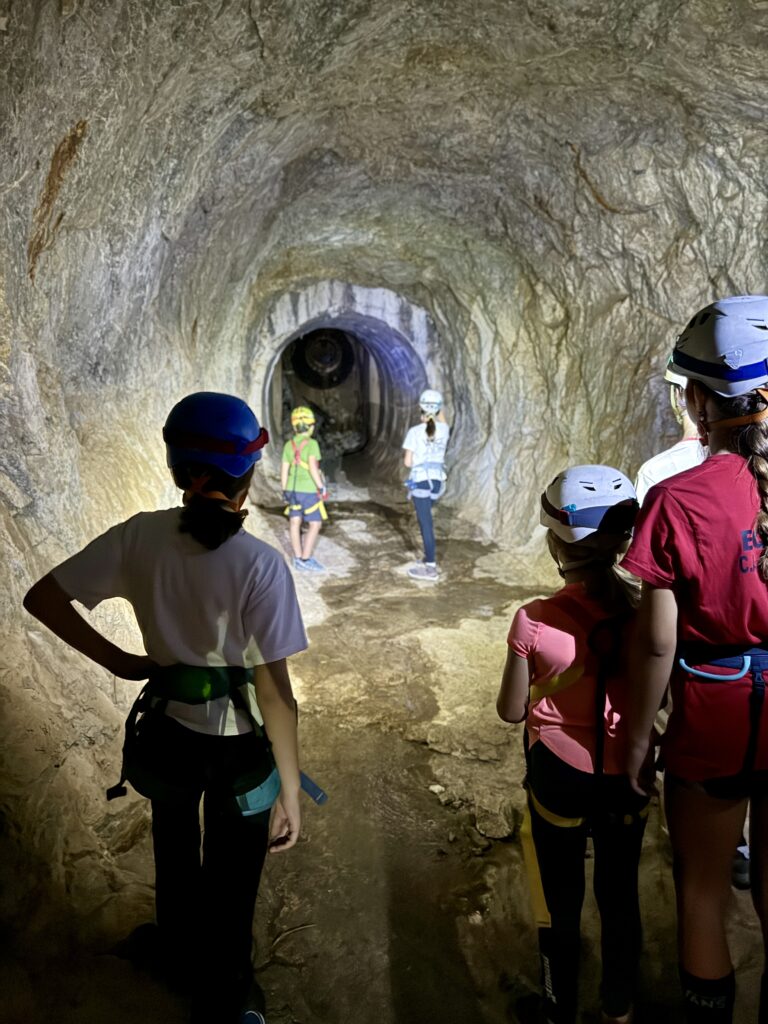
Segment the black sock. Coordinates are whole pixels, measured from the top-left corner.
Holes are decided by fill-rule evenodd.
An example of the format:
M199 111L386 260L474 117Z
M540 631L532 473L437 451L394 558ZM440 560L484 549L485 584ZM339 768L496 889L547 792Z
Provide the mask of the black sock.
M680 977L683 993L685 1020L687 1024L732 1024L735 997L735 976L733 971L720 979L702 979L690 974L681 968Z

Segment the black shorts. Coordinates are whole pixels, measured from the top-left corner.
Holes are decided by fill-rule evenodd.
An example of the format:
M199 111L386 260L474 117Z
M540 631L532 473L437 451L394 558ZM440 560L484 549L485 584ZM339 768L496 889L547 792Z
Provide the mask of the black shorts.
M668 784L690 789L697 789L706 793L710 797L727 800L750 799L768 795L768 771L758 770L748 773L740 773L736 775L713 778L695 782L684 779L668 772L664 773Z

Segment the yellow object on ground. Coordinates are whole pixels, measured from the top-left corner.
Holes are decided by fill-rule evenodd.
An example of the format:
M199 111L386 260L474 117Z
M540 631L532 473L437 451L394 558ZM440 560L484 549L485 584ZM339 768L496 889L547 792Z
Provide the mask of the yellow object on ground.
M521 843L531 899L532 907L537 927L546 928L551 927L551 918L548 908L543 888L535 845L532 834L532 830L530 806L526 806L520 833Z

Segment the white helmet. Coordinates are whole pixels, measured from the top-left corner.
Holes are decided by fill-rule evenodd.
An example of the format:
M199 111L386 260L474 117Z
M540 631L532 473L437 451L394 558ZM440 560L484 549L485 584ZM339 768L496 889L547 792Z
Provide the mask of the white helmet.
M442 395L439 391L431 389L426 389L421 394L419 398L419 404L422 412L428 415L434 416L440 411L443 401Z
M690 380L699 381L716 393L725 397L744 395L768 382L768 296L744 295L717 300L695 314L678 338L667 370Z
M675 372L671 368L671 358L664 373L664 380L670 384L669 393L670 405L674 415L680 425L684 427L687 414L687 410L685 396L685 390L688 382L687 378Z
M578 542L596 533L614 536L629 536L639 507L634 487L627 477L612 467L601 465L583 465L570 468L556 476L541 497L540 522L568 544Z
M664 375L664 380L674 386L685 389L689 379L672 369L672 358L669 359Z

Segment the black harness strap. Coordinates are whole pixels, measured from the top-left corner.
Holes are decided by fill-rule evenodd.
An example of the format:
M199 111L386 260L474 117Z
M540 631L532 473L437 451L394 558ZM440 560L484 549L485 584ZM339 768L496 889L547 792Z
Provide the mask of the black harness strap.
M133 762L138 750L138 735L142 719L147 715L164 715L170 698L169 690L163 678L163 669L157 675L149 679L134 702L126 719L122 755L121 775L118 782L106 790L106 797L108 801L127 795L126 783L129 779L130 766ZM264 741L268 757L272 760L271 745L263 728L257 721L239 687L249 680L248 670L238 666L230 669L218 669L217 672L226 671L229 678L229 697L236 709L241 711L246 715L254 733Z
M117 783L106 790L106 799L110 801L116 798L126 796L127 769L136 748L137 738L137 725L139 718L149 712L164 714L168 701L164 698L159 700L157 705L153 705L152 681L151 677L140 692L133 704L126 719L124 730L124 738L120 779Z

